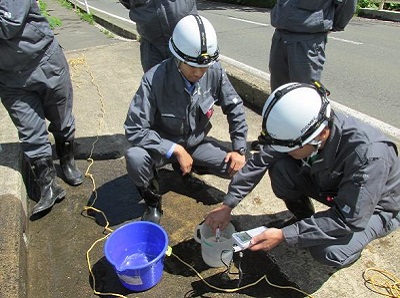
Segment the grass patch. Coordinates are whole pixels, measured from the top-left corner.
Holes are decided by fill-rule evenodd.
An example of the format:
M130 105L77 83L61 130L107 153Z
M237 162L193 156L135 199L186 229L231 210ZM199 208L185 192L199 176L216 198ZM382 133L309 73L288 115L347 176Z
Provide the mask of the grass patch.
M92 14L85 13L87 12L83 10L82 10L78 7L70 2L66 0L57 0L62 6L75 11L77 13L81 20L88 22L90 24L94 24L94 19Z
M51 29L53 29L62 25L62 21L58 17L52 16L49 13L47 9L47 4L41 0L38 1L39 7L39 8L43 16L45 16L45 17L49 23Z

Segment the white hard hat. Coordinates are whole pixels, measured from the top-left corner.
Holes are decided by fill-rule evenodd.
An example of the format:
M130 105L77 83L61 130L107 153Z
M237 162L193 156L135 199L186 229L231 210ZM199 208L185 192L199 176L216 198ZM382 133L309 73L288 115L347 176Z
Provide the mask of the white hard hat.
M193 14L185 17L180 20L175 27L169 42L169 48L173 55L180 60L194 67L207 67L213 64L217 60L219 53L216 33L211 23L206 18Z
M279 152L289 152L308 144L313 144L313 141L327 125L331 112L331 108L327 96L329 93L319 82L315 82L315 84L289 83L277 88L268 98L264 105L262 114L263 120L261 136L267 144L270 144L273 149Z

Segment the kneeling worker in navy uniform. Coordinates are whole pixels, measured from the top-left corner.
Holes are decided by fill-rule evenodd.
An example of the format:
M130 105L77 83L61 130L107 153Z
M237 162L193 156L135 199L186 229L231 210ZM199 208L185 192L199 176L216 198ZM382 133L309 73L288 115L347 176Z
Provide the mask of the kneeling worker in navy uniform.
M148 207L141 219L159 223L162 214L161 201L157 180L157 168L165 164L171 163L175 169L182 174L183 182L193 188L201 187L203 181L191 175L192 170L197 172L213 174L226 178L232 177L245 163L247 128L242 100L235 91L221 65L217 60L219 54L215 30L208 20L198 15L189 15L180 20L174 30L169 46L174 56L153 67L144 74L140 86L131 102L124 126L126 137L132 146L126 152L127 171ZM232 145L232 149L225 148L205 138L211 129L211 120L215 106L220 106L229 123L229 132Z
M278 198L282 199L293 216L285 221L270 223L267 230L252 238L250 250L270 250L285 241L289 244L309 249L313 257L322 263L336 267L343 267L353 263L359 258L364 247L373 240L388 235L400 225L400 163L396 145L378 130L349 116L333 111L327 98L327 90L317 81L315 85L292 83L281 86L270 95L264 106L261 138L265 144L261 148L232 179L223 203L207 215L205 222L214 229L226 227L231 219L231 211L257 184L268 170L273 192ZM310 197L327 206L325 210L315 212Z

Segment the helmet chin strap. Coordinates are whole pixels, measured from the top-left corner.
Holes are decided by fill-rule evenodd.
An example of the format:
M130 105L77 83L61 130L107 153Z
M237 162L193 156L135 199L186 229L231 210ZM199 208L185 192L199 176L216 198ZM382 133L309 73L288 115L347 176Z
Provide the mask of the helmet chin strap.
M314 146L315 150L311 153L310 158L312 158L316 156L317 155L320 148L322 144L322 140L314 140L307 144Z

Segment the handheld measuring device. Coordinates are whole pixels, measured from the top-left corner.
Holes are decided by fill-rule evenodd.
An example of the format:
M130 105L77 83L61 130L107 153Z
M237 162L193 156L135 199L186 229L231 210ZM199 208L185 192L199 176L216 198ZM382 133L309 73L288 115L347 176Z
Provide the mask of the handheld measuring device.
M245 231L240 232L236 232L232 234L232 237L235 243L234 242L233 248L235 252L236 252L247 249L250 245L250 241L254 236L258 235L267 229L265 226L261 226L256 228Z

